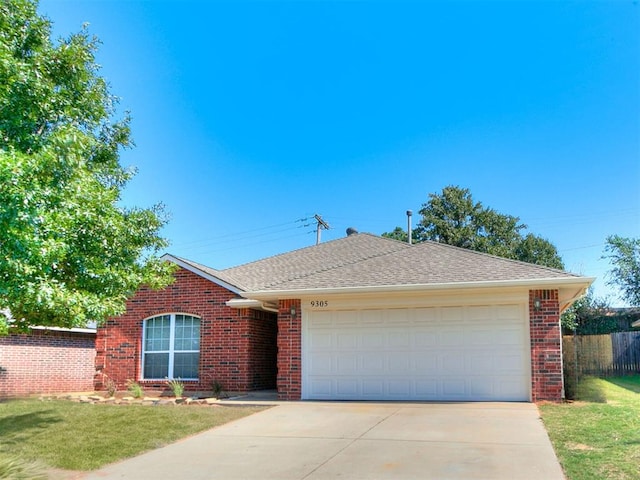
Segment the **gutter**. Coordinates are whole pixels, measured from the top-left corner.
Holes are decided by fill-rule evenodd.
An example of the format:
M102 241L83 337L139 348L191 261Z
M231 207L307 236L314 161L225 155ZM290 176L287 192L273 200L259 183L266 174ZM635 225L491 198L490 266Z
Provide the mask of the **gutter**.
M573 277L569 278L551 278L503 281L456 282L425 284L372 286L317 288L249 291L241 294L245 299L268 300L286 298L297 298L316 295L363 294L400 293L430 292L460 290L518 287L532 289L550 287L574 287L581 290L577 297L583 295L582 291L587 288L595 281L595 277Z

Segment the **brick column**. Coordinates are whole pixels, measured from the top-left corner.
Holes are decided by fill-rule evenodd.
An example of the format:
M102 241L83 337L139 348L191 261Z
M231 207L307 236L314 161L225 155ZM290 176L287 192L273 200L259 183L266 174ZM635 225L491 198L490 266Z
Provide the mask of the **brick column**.
M563 396L562 338L561 333L558 294L558 290L531 290L529 294L529 313L530 323L532 398L533 402L541 400L561 401ZM536 299L540 299L540 307L536 308L534 303Z
M277 382L278 398L282 400L299 400L301 396L301 301L293 298L292 300L279 300L277 347L278 345L277 362ZM295 315L290 314L293 306L295 309Z

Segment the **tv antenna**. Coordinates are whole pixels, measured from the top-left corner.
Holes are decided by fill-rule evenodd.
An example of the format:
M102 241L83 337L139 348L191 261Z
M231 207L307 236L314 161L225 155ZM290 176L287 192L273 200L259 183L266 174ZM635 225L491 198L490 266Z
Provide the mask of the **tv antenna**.
M325 221L324 221L320 215L317 214L313 216L317 222L317 229L316 233L317 233L316 244L317 246L320 242L321 238L321 230L323 229L327 230L331 228L330 227L329 224Z

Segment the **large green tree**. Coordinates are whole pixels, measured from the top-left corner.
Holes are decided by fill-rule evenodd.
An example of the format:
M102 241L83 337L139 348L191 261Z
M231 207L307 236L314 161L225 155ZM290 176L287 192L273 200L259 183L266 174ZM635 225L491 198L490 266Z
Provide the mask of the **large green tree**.
M610 259L613 267L610 273L610 277L608 284L619 288L625 301L634 306L640 306L640 239L636 238L626 238L616 235L607 237L605 248L605 258Z
M412 238L415 242L434 241L503 257L561 269L563 264L555 246L545 239L523 231L527 228L518 217L500 213L493 209L484 206L479 202L474 201L469 190L456 186L447 186L439 193L430 193L428 201L424 204L419 212L422 218L412 233ZM406 241L408 234L400 227L396 227L393 231L382 235L391 238Z
M120 166L121 149L132 146L128 117L118 118L112 96L95 60L98 41L85 30L56 41L51 39L51 22L37 13L37 2L28 0L3 0L0 4L0 309L8 313L0 318L0 331L6 331L8 318L17 328L32 325L71 327L84 325L89 321L99 321L123 311L126 299L142 284L160 288L171 281L171 267L156 255L168 244L158 233L167 220L160 205L147 209L120 206L121 191L134 172Z

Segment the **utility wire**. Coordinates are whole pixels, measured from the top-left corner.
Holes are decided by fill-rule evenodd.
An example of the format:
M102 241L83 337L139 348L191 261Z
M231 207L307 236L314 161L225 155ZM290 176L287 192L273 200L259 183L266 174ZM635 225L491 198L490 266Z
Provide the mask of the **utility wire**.
M218 243L225 243L232 242L237 243L239 239L245 238L249 236L253 238L297 229L309 226L309 224L299 225L294 225L309 220L309 217L305 217L294 221L251 229L239 232L232 232L206 238L184 242L180 242L172 246L176 247L193 246L200 244L200 246L212 245ZM267 232L265 231L278 228L280 229L272 232ZM289 227L283 229L279 227Z

